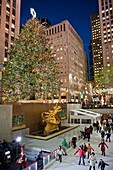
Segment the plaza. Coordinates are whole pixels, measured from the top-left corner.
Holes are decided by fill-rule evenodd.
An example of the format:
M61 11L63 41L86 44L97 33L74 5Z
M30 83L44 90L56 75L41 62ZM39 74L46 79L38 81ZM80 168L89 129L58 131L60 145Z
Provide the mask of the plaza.
M44 169L51 170L79 170L77 169L82 170L88 170L89 164L88 166L88 161L86 158L85 161L86 165L85 166L83 165L78 165L78 154L74 155L74 152L76 149L70 148L68 151L68 155L63 157L63 162L61 163L58 161L55 162L46 168ZM97 160L96 169L98 169L97 166L100 158L104 160L105 162L109 164L109 166L106 166L105 170L113 170L113 135L112 133L111 142L106 142L107 146L110 148L106 149L106 155L105 157L101 155L101 152L99 147L98 146L99 142L101 141L100 134L95 131L94 130L93 135L92 133L90 143L91 145L94 149L94 151L96 155ZM87 140L80 140L77 144L77 148L82 144L84 143L88 144Z

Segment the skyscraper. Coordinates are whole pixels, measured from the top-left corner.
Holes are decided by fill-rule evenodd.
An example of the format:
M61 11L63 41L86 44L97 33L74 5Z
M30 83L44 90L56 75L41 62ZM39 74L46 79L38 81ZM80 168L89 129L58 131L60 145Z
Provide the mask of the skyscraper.
M0 0L0 63L4 63L4 61L7 61L7 50L12 46L14 39L18 34L19 36L20 22L20 6L21 0Z
M100 17L101 31L102 46L103 52L103 66L113 66L113 0L98 0L99 6L99 15Z
M92 51L93 61L93 65L94 75L98 75L99 73L103 68L103 60L102 49L101 36L100 25L100 21L98 12L96 13L95 13L90 16L91 22L92 38Z
M88 67L88 80L90 81L94 81L94 67L93 60L92 47L92 41L90 41L89 50L89 54Z
M60 91L61 91L60 97L62 102L79 101L80 101L83 96L86 81L87 77L87 58L83 48L83 42L79 36L70 23L66 20L62 22L48 28L47 30L47 34L49 41L51 45L51 49L56 59L59 71L59 79L60 79L62 83Z

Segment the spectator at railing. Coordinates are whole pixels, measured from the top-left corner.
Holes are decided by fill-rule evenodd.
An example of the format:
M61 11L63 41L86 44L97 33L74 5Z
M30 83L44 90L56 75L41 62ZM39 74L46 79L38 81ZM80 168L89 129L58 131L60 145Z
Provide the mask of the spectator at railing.
M63 154L65 154L62 148L62 146L59 146L58 151L57 149L58 158L59 156L59 161L62 162L62 158Z
M68 144L65 138L62 142L62 148L65 154L66 156L67 154L67 152Z

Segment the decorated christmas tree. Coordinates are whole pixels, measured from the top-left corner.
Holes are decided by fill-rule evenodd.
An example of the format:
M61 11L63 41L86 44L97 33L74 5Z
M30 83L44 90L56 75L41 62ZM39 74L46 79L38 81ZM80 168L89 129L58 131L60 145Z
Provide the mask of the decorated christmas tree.
M49 42L46 35L46 31L45 27L41 24L37 18L33 18L29 20L28 20L26 24L24 25L23 26L20 34L19 37L14 40L14 42L13 46L9 51L8 53L9 57L8 61L5 63L3 72L2 87L2 95L4 102L13 102L21 100L25 100L34 99L34 97L37 99L46 99L49 93L49 95L53 96L58 94L60 89L60 82L58 79L58 71L55 59L51 52Z

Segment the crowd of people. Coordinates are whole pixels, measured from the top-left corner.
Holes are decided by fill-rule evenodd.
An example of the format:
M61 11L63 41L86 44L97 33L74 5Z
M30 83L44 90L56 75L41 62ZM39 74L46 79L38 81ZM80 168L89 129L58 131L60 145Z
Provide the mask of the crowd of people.
M90 127L85 127L83 131L81 131L82 137L83 135L83 140L87 140L88 144L86 146L85 142L77 148L77 137L75 136L72 137L71 142L72 147L75 149L74 154L74 155L78 154L79 158L78 163L78 165L85 165L85 159L87 159L87 161L89 164L89 170L93 169L94 170L95 170L95 165L97 164L100 169L100 170L104 170L105 168L105 166L109 166L109 164L107 163L102 159L102 156L106 156L106 149L110 148L109 147L107 143L106 145L106 142L111 142L111 137L112 129L111 124L107 121L102 124L101 124L97 121L93 123L93 125L88 126ZM95 148L93 148L90 142L91 136L93 135L94 131L98 133L100 133L100 141L97 146L98 147L100 148L101 154L100 158L101 158L97 163L97 161L96 157ZM63 155L67 155L67 148L69 147L67 142L66 139L64 139L61 146L59 146L58 153L60 162L62 162L62 157Z

